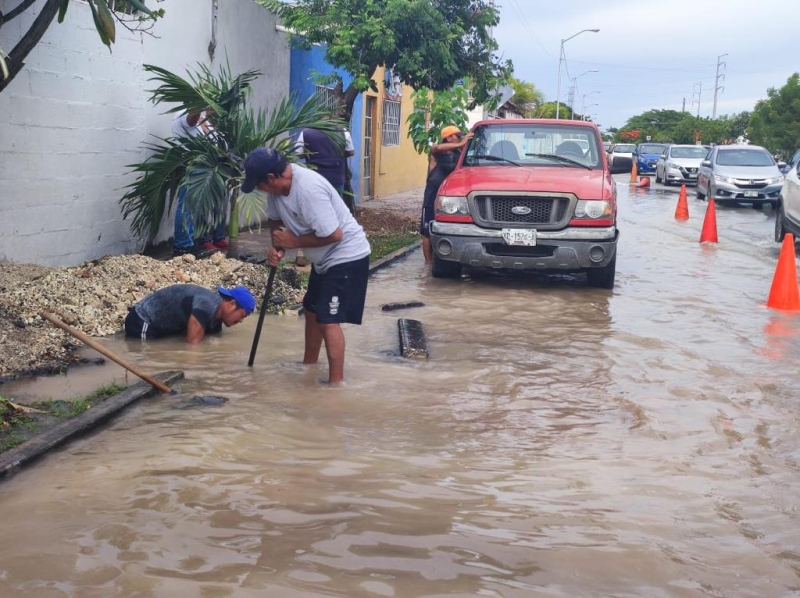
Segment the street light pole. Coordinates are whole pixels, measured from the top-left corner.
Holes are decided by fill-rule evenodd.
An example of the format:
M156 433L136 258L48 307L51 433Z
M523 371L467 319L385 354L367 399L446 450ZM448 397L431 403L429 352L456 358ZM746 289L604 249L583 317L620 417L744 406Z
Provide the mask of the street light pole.
M600 93L600 92L596 90L583 95L582 98L582 108L581 112L582 116L582 120L586 121L585 116L586 105L585 101L586 97L596 93ZM596 103L594 104L590 104L589 107L594 106L599 104Z
M587 108L590 108L594 106L598 106L600 104L596 103L592 103L585 107ZM586 119L585 108L584 111L582 113L582 120L585 121Z
M591 32L595 33L599 32L599 29L584 29L569 37L561 40L560 44L560 48L558 68L557 97L556 119L559 119L560 115L560 99L561 77L561 70L562 62L565 58L564 51L564 44L571 39L585 32Z
M592 69L581 74L577 76L573 79L573 84L574 86L572 95L572 99L571 103L570 108L574 116L574 108L575 98L577 95L578 88L577 80L581 77L587 74L592 73L596 73L600 71L597 69Z

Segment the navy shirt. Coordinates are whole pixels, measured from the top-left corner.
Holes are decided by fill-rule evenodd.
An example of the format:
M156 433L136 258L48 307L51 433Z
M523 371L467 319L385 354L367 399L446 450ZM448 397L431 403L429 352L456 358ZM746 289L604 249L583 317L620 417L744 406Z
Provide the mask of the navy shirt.
M307 128L302 131L304 148L309 154L306 159L307 163L316 166L317 172L325 178L334 186L342 186L345 182L345 157L341 150L338 150L334 144L324 132L313 128Z
M218 293L196 285L188 284L177 284L162 289L146 297L134 306L137 315L151 326L160 335L181 334L186 332L189 318L193 314L207 334L221 332L222 321L213 319L222 301L222 297Z

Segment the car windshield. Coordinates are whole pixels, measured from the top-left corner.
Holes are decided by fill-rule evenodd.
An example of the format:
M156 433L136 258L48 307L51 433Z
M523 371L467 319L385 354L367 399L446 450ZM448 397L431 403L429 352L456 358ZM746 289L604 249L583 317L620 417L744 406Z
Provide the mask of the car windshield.
M708 152L703 146L693 146L691 147L673 147L670 152L671 157L676 158L697 158L701 159L707 156Z
M622 144L614 146L613 150L614 153L632 153L636 150L636 146L632 144Z
M654 154L659 155L663 153L666 148L666 145L660 144L641 144L638 149L638 154Z
M762 149L720 149L717 153L716 163L719 165L742 166L761 167L774 165L774 161L767 151Z
M581 167L594 168L602 166L600 146L594 128L564 124L542 124L534 122L519 123L489 123L477 126L467 148L463 164L467 166L486 166L497 165Z

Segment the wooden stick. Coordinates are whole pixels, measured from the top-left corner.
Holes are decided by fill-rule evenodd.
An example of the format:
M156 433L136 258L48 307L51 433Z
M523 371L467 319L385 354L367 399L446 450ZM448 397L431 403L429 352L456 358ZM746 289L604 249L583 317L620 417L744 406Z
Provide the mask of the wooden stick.
M252 367L256 353L260 337L264 319L272 292L274 280L277 268L274 266L270 266L267 284L261 307L257 326L254 337L248 362L248 366Z
M108 349L104 347L85 334L69 326L48 312L42 311L41 316L60 328L64 330L82 342L110 359L162 392L167 393L172 392L170 388L158 380L144 372L135 366L125 361Z

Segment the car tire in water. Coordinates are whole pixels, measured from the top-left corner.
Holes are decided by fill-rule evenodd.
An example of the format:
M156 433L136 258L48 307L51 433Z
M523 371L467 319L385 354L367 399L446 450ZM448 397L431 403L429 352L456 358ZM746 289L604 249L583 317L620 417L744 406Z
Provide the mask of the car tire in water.
M658 183L662 183L666 185L666 181L662 180L659 176L658 172L658 168L656 168L655 175L655 182Z
M698 200L704 200L706 197L704 193L701 193L700 189L699 188L699 183L698 186L696 188L696 196Z
M443 260L434 253L432 261L432 276L435 278L459 278L461 274L461 265L457 262Z
M781 203L777 208L775 215L775 221L774 238L776 242L782 242L786 233L784 217L784 209Z
M616 258L616 254L609 263L603 267L589 269L587 272L587 280L588 286L595 288L613 289L615 284Z

